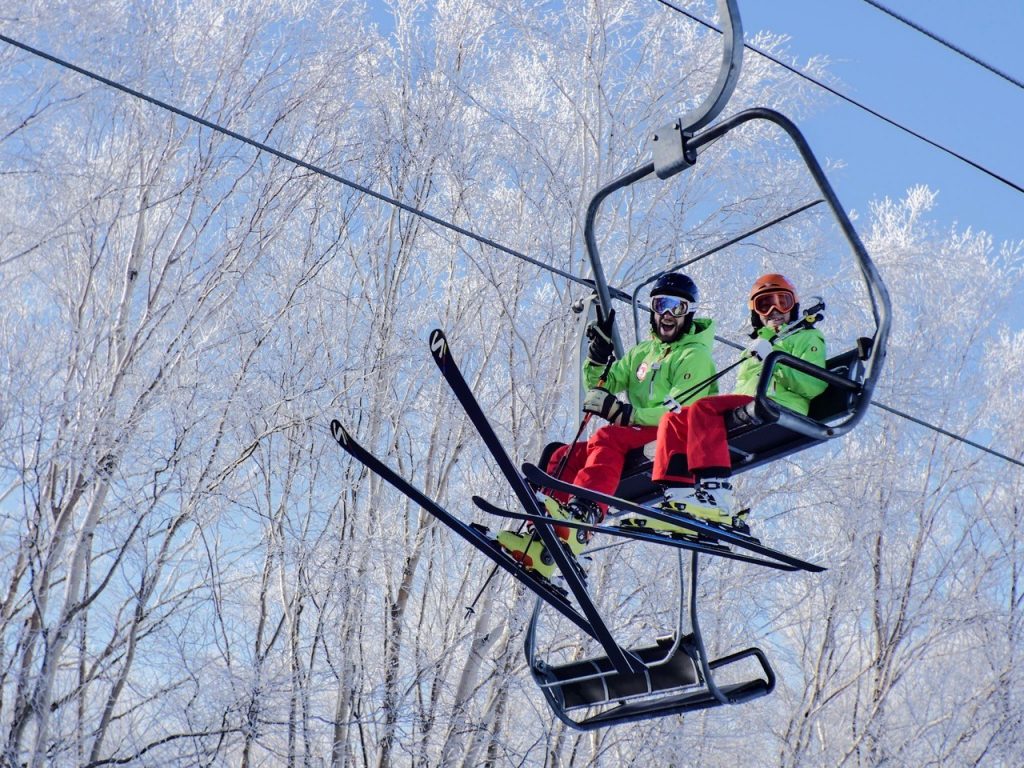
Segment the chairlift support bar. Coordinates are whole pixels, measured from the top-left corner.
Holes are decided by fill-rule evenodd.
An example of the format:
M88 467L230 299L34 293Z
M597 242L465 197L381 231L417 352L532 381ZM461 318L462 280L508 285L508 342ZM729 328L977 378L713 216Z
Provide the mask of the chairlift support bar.
M678 122L681 127L681 135L685 137L711 123L723 110L731 97L740 76L744 43L742 24L736 0L717 0L717 8L722 27L722 61L715 85L700 107L682 117Z

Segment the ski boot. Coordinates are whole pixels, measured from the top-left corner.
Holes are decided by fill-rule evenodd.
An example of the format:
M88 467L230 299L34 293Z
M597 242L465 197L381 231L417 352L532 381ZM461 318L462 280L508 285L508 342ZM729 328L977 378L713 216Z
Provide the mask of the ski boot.
M732 485L726 478L704 478L695 486L670 487L665 489L665 498L656 504L657 508L676 516L689 517L705 522L712 523L745 535L751 535L747 521L749 508L733 513ZM640 527L663 533L697 539L700 534L684 525L677 525L652 518L636 517L623 520L621 525L625 527Z
M545 579L550 579L556 569L555 560L537 533L533 531L522 533L506 530L498 532L497 542L516 560ZM549 497L544 497L544 505L547 512L552 518L562 520L574 520L591 524L601 519L602 515L596 504L585 500L575 499L564 505ZM554 526L553 529L573 561L582 552L590 538L590 532L563 526Z

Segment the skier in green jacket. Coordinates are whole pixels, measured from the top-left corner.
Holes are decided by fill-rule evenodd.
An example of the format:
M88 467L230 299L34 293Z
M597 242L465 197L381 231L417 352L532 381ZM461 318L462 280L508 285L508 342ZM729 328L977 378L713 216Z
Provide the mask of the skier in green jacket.
M669 396L713 377L716 369L710 352L714 337L714 324L711 319L694 317L700 293L692 279L678 272L661 275L651 290L651 338L636 345L608 368L613 352L611 338L612 316L591 324L587 332L592 341L582 371L587 390L582 409L609 422L596 431L588 441L560 447L549 458L546 469L554 475L561 465L561 479L611 495L618 486L627 452L656 440L659 422L668 409L664 402ZM545 578L554 573L554 560L534 533L500 531L497 541L515 558ZM606 511L591 501L554 493L544 503L551 517L598 523ZM584 547L589 536L563 526L555 529L575 557ZM710 383L693 391L684 403L717 393L717 384ZM618 399L615 394L625 392L627 400Z

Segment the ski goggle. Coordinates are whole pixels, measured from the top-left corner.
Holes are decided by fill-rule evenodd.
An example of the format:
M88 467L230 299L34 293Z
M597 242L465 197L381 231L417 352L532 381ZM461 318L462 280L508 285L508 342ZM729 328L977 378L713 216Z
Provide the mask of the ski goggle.
M683 316L688 312L690 305L689 301L681 297L662 295L658 295L651 298L651 308L654 313L658 315L669 313L673 316L678 318Z
M795 299L792 293L788 291L772 291L774 292L763 293L758 295L753 298L753 307L756 313L761 316L765 316L771 313L772 309L775 309L782 313L787 313L791 311L795 305Z

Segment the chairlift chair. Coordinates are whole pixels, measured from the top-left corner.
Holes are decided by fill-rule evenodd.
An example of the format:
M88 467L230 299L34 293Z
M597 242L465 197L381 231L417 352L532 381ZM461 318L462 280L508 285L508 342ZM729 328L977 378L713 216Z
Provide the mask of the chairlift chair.
M865 413L884 361L891 313L888 291L807 142L795 124L773 109L747 109L702 131L724 108L739 76L743 40L736 0L717 0L723 26L723 60L715 90L695 112L654 132L649 141L653 160L600 188L588 204L584 234L593 275L598 313L607 317L613 297L636 304L625 292L607 285L593 228L605 198L653 175L666 180L695 164L702 149L745 123L757 120L771 122L788 133L851 247L869 294L875 326L872 336L859 339L855 347L830 358L822 369L778 350L767 356L754 401L727 416L727 430L734 471L743 471L838 437L853 428ZM536 635L543 602L538 601L528 629L525 649L531 672L556 716L570 726L584 730L747 701L772 692L776 677L763 651L753 647L710 661L699 627L697 602L698 552L691 552L687 611L681 603L679 625L673 635L630 651L621 647L604 631L601 644L609 654L555 665L539 658ZM768 387L776 366L788 366L827 382L827 390L813 400L807 417L790 411L768 399ZM617 495L640 501L653 497L656 491L650 479L650 461L641 456L628 466ZM728 667L752 659L760 669L749 679L721 683L719 677ZM616 326L612 328L613 343L619 358L624 348ZM685 575L679 554L680 598L682 604ZM683 614L690 616L690 632L683 630Z

